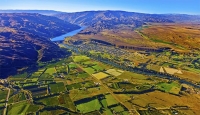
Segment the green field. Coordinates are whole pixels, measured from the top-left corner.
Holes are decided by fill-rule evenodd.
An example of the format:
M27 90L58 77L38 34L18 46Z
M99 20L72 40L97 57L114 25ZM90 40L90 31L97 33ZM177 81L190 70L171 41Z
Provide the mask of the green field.
M80 75L79 73L77 77L81 78L85 78L91 76L87 73L81 73Z
M53 75L53 73L56 73L55 68L51 67L53 68L49 68L44 72L51 75Z
M96 73L94 72L96 71L92 68L88 67L89 68L83 68L84 70L85 71L90 74Z
M119 106L114 107L110 108L116 112L123 112L124 110L124 108L123 107L119 105Z
M66 86L68 90L77 89L82 87L82 84L81 86L82 83L73 83L75 84L71 84Z
M70 69L74 69L77 68L77 65L73 63L70 63L69 66Z
M82 65L92 66L93 65L97 64L97 62L89 61L85 61L87 62L83 62Z
M178 83L174 82L169 83L161 82L162 83L158 83L157 86L158 89L163 91L175 94L179 94L180 89L181 87Z
M103 71L104 69L104 68L98 65L93 66L91 67L97 71Z
M63 82L58 82L60 83L50 84L49 85L50 91L51 93L55 93L64 92L66 90Z
M54 97L48 97L38 100L38 102L41 102L47 106L52 106L59 105L58 97L56 96L52 96Z
M104 112L104 115L113 115L113 114L110 109L106 109Z
M90 58L86 56L74 56L73 58L74 62L81 62L89 60Z
M107 109L107 103L106 99L104 99L100 101L105 109L106 107Z
M109 106L119 103L112 97L113 96L109 94L105 96L106 98L107 106Z
M26 112L30 105L29 103L25 102L19 102L21 103L14 104L9 106L8 109L8 115L25 115Z
M9 98L8 103L13 103L21 101L26 100L25 94L23 92L19 92L21 93L16 94Z
M0 90L0 102L5 101L6 97L7 97L8 90Z
M95 99L86 103L84 103L77 105L77 109L82 113L86 113L91 112L96 110L100 110L101 106L101 104L100 104L98 99Z
M59 103L60 105L70 109L71 110L75 111L76 109L75 105L74 104L68 94L62 94L58 97Z
M36 112L42 107L39 105L35 105L31 104L27 110L27 113L31 112L30 113Z

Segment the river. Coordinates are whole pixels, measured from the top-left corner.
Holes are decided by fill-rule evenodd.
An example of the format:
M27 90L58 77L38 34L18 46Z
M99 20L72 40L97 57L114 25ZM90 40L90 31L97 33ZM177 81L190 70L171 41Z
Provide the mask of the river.
M81 28L67 33L60 36L55 37L50 40L54 42L57 41L61 41L65 39L66 37L70 37L75 35L80 32L80 31L85 29L87 27L83 26L85 27L81 27Z

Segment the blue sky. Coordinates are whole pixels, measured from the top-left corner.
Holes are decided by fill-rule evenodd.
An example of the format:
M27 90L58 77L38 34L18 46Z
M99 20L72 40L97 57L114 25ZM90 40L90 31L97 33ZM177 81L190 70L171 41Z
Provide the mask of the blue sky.
M0 0L0 9L29 9L50 10L54 10L68 12L86 11L91 10L120 10L137 12L150 13L158 13L156 14L165 13L175 13L192 14L196 14L200 15L200 0Z

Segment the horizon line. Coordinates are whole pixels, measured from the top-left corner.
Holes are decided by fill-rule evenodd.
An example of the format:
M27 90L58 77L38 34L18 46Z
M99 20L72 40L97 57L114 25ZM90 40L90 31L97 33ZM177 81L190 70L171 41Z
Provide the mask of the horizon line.
M77 11L68 12L66 11L53 10L51 9L52 10L48 9L47 10L41 9L0 9L0 11L1 11L5 10L3 11L14 10L12 11L16 10L17 12L17 10L32 11L34 10L39 11L52 11L64 13L73 13L84 12L88 12L92 11L96 12L101 11L119 11L126 12L135 13L150 14L159 14L157 15L162 14L166 14L171 15L169 14L174 15L199 15L200 17L200 14L185 13L154 13L142 12L138 12L123 10L108 10L110 9L106 10L91 10Z

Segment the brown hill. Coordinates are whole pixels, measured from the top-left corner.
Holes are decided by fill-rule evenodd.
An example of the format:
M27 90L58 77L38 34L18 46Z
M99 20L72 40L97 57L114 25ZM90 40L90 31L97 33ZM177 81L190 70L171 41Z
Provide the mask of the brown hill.
M50 41L49 37L50 38L63 34L76 29L80 28L80 27L61 20L54 17L45 16L38 14L30 14L22 13L16 14L10 13L12 14L0 14L0 42L0 77L6 77L11 74L16 73L19 69L28 68L26 67L36 66L38 61L48 61L65 56L67 53L60 49L57 45Z

